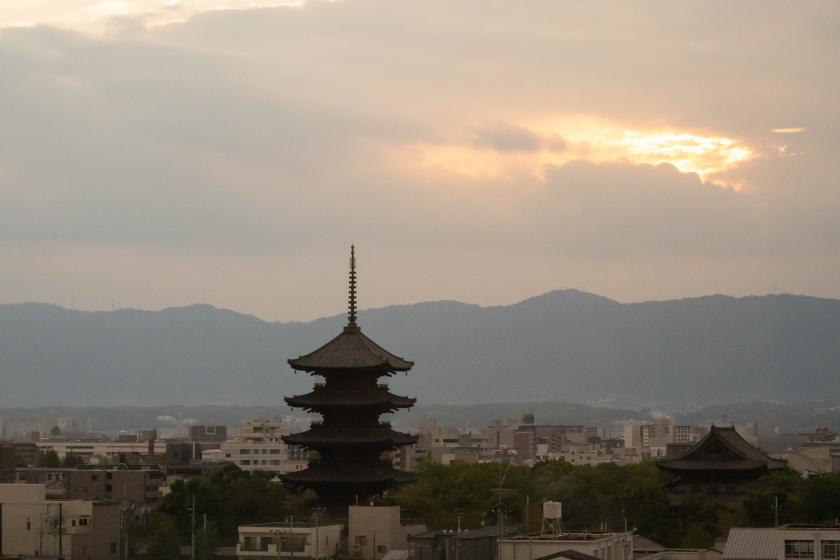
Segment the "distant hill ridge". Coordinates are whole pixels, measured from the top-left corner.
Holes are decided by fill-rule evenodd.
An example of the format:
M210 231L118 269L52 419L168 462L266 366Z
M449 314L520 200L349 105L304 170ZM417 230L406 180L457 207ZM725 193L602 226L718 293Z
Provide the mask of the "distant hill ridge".
M635 395L648 399L706 402L763 399L787 401L838 398L840 389L840 301L795 295L733 297L718 295L687 299L626 304L577 290L560 290L533 297L512 305L485 307L451 301L428 302L361 311L360 324L366 333L388 349L417 362L413 372L392 379L394 390L416 396L425 404L599 399L613 395ZM239 403L279 403L282 395L308 390L313 379L291 373L285 359L313 350L337 333L344 321L343 315L302 323L271 323L252 316L201 304L155 311L129 310L82 312L40 303L0 304L0 406Z

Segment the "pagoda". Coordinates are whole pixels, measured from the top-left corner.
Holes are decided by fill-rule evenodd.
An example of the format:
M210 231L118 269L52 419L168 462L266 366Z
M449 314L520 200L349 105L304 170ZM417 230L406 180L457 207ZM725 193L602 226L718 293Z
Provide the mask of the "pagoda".
M403 446L416 443L416 436L394 431L388 423L380 421L380 415L413 406L416 399L395 395L378 379L411 370L413 363L387 351L363 334L357 322L356 275L355 249L351 247L349 282L349 321L340 334L313 352L287 361L294 370L324 377L324 383L315 383L312 392L284 398L289 406L320 414L322 421L311 422L310 430L282 437L285 442L318 453L306 469L282 475L282 480L288 484L314 490L322 504L336 510L380 494L390 488L414 479L413 475L393 468L386 454Z

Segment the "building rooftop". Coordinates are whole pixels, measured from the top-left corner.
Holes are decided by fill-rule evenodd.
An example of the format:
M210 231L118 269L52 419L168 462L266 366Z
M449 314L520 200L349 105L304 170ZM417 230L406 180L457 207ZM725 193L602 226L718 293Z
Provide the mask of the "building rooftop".
M675 472L696 471L745 471L765 469L773 470L786 467L786 462L782 460L771 458L755 447L746 442L737 432L734 427L718 427L712 426L709 431L702 439L679 455L658 461L657 465L664 470Z
M411 370L413 363L389 352L362 333L360 328L354 323L349 323L340 334L313 352L287 361L294 370L305 371L336 370L343 369L379 369L390 372L399 372Z
M599 560L595 557L575 550L567 549L568 550L561 551L537 558L534 560L552 560L556 559L577 560Z

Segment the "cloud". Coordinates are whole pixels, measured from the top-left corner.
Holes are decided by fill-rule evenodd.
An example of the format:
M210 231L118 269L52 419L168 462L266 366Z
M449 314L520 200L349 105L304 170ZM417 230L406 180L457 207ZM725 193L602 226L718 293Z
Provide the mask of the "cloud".
M188 286L205 277L218 304L279 318L306 317L333 310L318 294L342 293L344 250L351 240L360 244L369 284L366 305L446 296L500 302L561 285L587 286L624 299L766 288L770 277L784 278L786 289L840 296L840 242L836 107L837 35L819 30L836 10L815 3L794 8L782 3L729 6L726 11L662 4L649 14L613 2L602 5L537 2L529 11L504 1L395 3L373 0L308 3L300 9L187 10L175 25L146 25L142 2L103 35L41 27L0 30L0 266L0 300L43 299L70 304L69 286L86 306L111 306L99 294L110 293L124 305L153 307L189 296ZM132 256L154 277L154 294L130 279ZM786 149L780 153L776 123L799 123L809 134L785 135ZM512 262L512 267L490 267L491 260Z
M545 147L549 143L546 139L524 127L503 124L476 130L474 140L475 146L489 148L502 152L530 152L537 151ZM550 140L551 149L557 149L562 150L565 144L563 138L554 138Z

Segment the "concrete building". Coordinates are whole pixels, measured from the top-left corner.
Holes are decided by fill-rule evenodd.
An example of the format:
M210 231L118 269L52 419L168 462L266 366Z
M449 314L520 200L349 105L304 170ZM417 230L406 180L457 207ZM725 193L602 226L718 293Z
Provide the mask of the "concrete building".
M151 448L155 455L165 455L166 445L163 441L148 442L90 441L72 441L62 440L60 441L41 441L36 443L37 447L43 451L54 450L60 459L64 459L69 454L79 457L86 463L94 464L99 463L103 464L117 462L127 462L119 459L132 455L148 455Z
M557 535L536 535L524 537L505 538L500 540L500 560L528 560L541 558L570 550L586 554L600 560L632 560L634 555L633 548L633 532L621 532L619 533L564 533Z
M339 524L320 525L283 523L279 522L240 526L238 530L238 542L236 548L236 556L238 560L258 560L268 558L276 559L280 558L321 559L335 558L340 545L343 526Z
M221 425L214 426L204 425L193 425L188 428L187 440L191 442L204 443L222 443L227 440L227 426Z
M806 477L813 475L823 474L833 472L840 470L840 442L836 442L827 445L823 444L798 448L789 452L787 456L788 466Z
M497 526L490 526L477 529L457 531L453 530L439 531L431 531L414 535L409 538L409 559L414 560L445 560L457 558L461 560L484 560L497 558L499 531Z
M393 550L408 550L408 537L424 532L428 529L423 524L407 525L401 525L401 512L399 506L349 506L348 511L348 553L350 557L366 560L378 560Z
M239 426L237 436L221 444L224 461L232 462L244 470L253 471L265 471L281 473L286 473L306 469L307 461L300 449L286 444L280 437L290 433L289 428L279 419L261 418L249 421Z
M77 500L117 500L131 504L141 513L145 507L153 506L161 497L161 488L165 483L165 474L159 469L125 469L19 468L16 472L16 482L24 484L40 485L44 486L47 497L54 499Z
M6 555L62 557L71 560L117 560L120 540L120 507L115 501L47 500L44 485L10 484L0 484L0 555Z
M840 560L840 526L796 525L786 525L778 528L734 528L730 530L722 556L723 560Z

